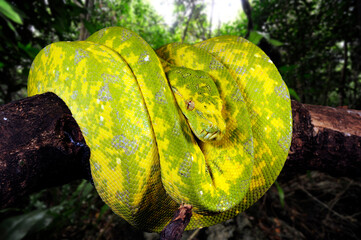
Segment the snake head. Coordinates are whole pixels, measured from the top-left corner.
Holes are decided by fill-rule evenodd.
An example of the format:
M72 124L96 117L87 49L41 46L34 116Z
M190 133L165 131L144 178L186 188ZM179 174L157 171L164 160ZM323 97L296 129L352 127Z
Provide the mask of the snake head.
M220 96L216 85L211 77L204 72L181 67L173 67L167 74L173 92L176 100L192 131L198 139L205 142L210 141L218 141L222 139L226 129L226 124L222 114L223 101Z

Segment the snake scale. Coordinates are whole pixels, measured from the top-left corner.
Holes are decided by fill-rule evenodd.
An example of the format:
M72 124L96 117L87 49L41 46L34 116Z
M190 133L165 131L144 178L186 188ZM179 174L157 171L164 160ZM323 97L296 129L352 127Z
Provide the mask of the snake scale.
M262 50L243 38L234 36L220 36L195 44L171 43L155 51L136 33L121 27L109 27L96 32L85 41L57 42L46 46L35 58L30 71L28 85L28 95L34 95L50 91L55 93L65 101L79 125L91 150L91 170L94 183L99 195L112 210L133 225L144 230L159 232L169 222L180 203L193 205L193 216L188 226L188 230L215 224L233 217L257 201L274 182L283 166L288 153L292 132L292 117L288 90L275 66Z

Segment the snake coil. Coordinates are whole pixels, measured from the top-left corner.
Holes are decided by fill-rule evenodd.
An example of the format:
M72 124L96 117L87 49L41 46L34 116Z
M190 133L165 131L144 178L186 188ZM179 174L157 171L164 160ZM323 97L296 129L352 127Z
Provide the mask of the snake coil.
M276 179L286 159L291 140L292 122L290 100L287 88L275 66L262 50L243 38L232 36L221 36L192 45L177 43L169 44L155 51L136 33L121 27L111 27L96 32L85 41L53 43L44 48L35 58L29 75L28 94L33 95L51 91L61 97L69 107L78 123L91 150L91 170L96 189L103 200L116 213L138 228L150 231L161 231L172 217L174 211L183 203L192 204L194 211L188 230L211 225L229 219L247 208L260 198ZM211 121L217 113L222 120ZM184 99L178 97L187 95ZM199 134L196 129L201 129Z

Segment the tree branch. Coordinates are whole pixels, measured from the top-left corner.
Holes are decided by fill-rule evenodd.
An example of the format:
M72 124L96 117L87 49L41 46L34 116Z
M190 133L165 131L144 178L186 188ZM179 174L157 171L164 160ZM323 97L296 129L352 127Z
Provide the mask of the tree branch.
M183 32L182 40L182 44L184 42L187 35L189 25L195 11L195 9L196 7L194 2L191 2L192 6L191 11L188 18L187 23L186 21L186 26Z
M246 33L245 37L247 40L249 36L251 31L253 30L253 24L251 10L251 6L248 0L241 0L242 6L243 9L247 17L248 21L247 29L247 33Z
M182 205L175 213L172 219L168 225L164 228L160 235L160 240L179 240L182 236L184 230L190 221L192 214L192 206L190 205Z
M65 103L53 93L46 93L0 106L0 207L3 208L14 204L24 196L37 191L54 186L61 185L77 179L84 178L89 179L90 170L89 163L90 151L86 144L79 127Z
M93 8L94 4L94 0L86 0L85 3L85 8L87 12L84 14L82 14L80 15L81 19L80 27L79 40L82 41L88 38L90 34L89 33L89 32L85 26L85 21L89 21L90 19L91 12Z
M293 134L292 141L288 157L282 172L282 176L292 176L296 173L301 173L307 170L318 170L336 176L360 177L361 173L361 111L357 110L346 109L304 104L292 100L293 128Z
M208 39L211 38L212 32L212 24L213 20L214 8L214 0L212 0L211 5L211 10L209 24L210 22L209 26L207 39L208 37Z
M46 93L0 106L0 207L4 208L16 203L22 197L39 190L67 183L76 179L91 179L90 174L89 161L90 151L75 120L71 117L71 112L62 100L52 93ZM293 128L293 136L289 155L282 172L281 177L292 177L296 173L301 173L307 170L317 170L338 176L359 177L361 173L361 111L303 104L292 100ZM186 222L178 224L178 228L186 227ZM187 218L177 218L178 214L174 220L184 220Z

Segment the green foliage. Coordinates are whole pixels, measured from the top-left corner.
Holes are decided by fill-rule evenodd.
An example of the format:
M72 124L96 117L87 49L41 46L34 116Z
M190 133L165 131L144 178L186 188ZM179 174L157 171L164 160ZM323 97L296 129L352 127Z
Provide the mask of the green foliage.
M0 224L0 237L5 240L8 239L17 240L21 239L31 232L36 232L41 230L49 226L49 224L53 221L54 217L53 213L57 212L59 209L59 207L53 207L51 208L42 210L38 209L24 214L12 217L5 220Z
M22 97L30 65L37 52L51 42L66 40L74 40L78 38L82 15L89 14L89 18L83 20L86 29L91 33L108 26L121 26L131 29L139 34L155 48L174 41L196 42L213 36L224 35L234 35L245 36L247 29L247 17L242 11L234 21L220 25L212 32L209 17L206 13L206 6L203 0L175 0L175 21L170 27L165 24L163 19L147 2L140 0L115 1L111 0L95 1L94 7L87 9L80 0L28 1L16 0L10 1L0 0L0 38L2 42L0 49L0 73L2 77L0 84L0 104ZM346 105L356 108L361 108L361 92L357 90L361 85L360 73L361 63L360 23L357 16L358 7L355 0L342 1L338 0L325 1L321 0L302 1L298 0L253 0L252 9L254 28L250 33L249 40L260 45L276 64L290 88L297 92L300 100L304 102L328 105Z
M276 47L283 45L284 44L275 39L270 38L270 35L268 33L251 30L250 33L248 40L252 42L257 45L260 43L261 39L265 39L272 45Z
M39 51L39 49L37 48L32 47L32 44L30 42L26 45L24 45L20 42L18 42L18 48L22 50L27 54L29 58L33 59L35 58Z
M63 1L59 0L49 1L48 5L45 1L29 1L15 0L11 1L11 7L5 0L0 0L0 7L0 36L1 43L0 50L0 73L1 77L0 86L0 105L15 99L25 97L23 94L31 62L38 51L49 43L61 40L73 40L77 38L76 26L80 20L80 14L84 13L84 9L76 4L69 0Z
M248 40L257 45L258 45L262 38L264 37L262 33L260 32L255 31L251 31L249 36Z
M358 89L361 83L360 73L361 49L360 34L361 24L357 19L357 5L355 0L349 0L345 1L335 0L326 1L318 0L303 1L299 0L253 0L253 18L256 30L261 30L284 44L278 47L281 55L281 61L279 65L288 68L286 72L279 69L288 85L298 93L302 102L326 105L347 105L352 108L361 108L361 93Z
M148 3L141 0L113 1L108 0L108 1L97 2L92 14L92 19L85 24L89 32L92 33L105 27L114 26L121 26L132 30L144 38L153 48L157 48L167 43L180 40L179 36L171 34L166 26L162 17L158 15L154 9Z
M277 189L281 205L284 209L285 206L285 196L284 192L282 188L276 180L274 183Z
M12 24L8 20L8 19L18 24L23 24L23 22L19 14L14 8L13 6L12 6L4 0L0 0L0 16L6 21L8 25L14 32L15 30Z
M93 204L98 197L94 191L94 187L86 181L82 181L78 186L74 185L63 185L60 190L52 190L57 192L51 197L55 197L49 202L44 198L51 190L47 190L48 193L42 192L32 195L28 206L24 210L16 209L17 215L7 218L0 223L0 239L7 240L14 240L21 239L32 234L37 233L47 237L49 233L57 230L62 227L70 224L75 225L82 225L90 212L99 210L98 218L102 217L103 215L108 209L108 205L96 206ZM8 209L9 212L15 209Z
M298 95L294 89L290 88L288 88L291 99L292 98L298 101L301 101L300 97Z
M210 32L210 25L207 14L205 13L206 7L205 2L198 0L175 0L175 12L176 20L170 30L173 34L177 34L180 38L182 42L191 43L204 40L208 38L212 35Z
M222 25L216 30L216 36L226 35L230 35L245 36L247 31L247 19L246 15L242 12L241 12L236 20L233 21Z

